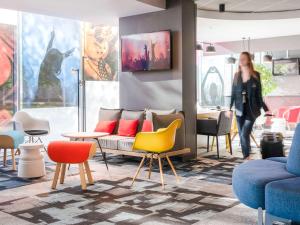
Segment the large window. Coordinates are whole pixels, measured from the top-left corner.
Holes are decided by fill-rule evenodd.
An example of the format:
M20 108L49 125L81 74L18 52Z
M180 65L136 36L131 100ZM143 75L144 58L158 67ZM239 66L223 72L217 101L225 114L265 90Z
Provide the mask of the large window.
M99 107L118 108L119 91L118 80L118 27L99 26L72 20L27 13L18 13L14 11L4 10L6 16L13 24L4 24L0 14L0 124L10 119L16 110L24 110L32 116L49 120L51 130L49 140L62 138L61 133L69 131L88 130L93 130L97 123Z

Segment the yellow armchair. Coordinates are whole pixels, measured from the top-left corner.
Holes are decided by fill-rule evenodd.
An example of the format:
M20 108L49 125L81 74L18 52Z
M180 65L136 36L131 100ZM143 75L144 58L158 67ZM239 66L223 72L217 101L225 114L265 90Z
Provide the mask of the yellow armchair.
M176 136L176 130L180 127L182 123L182 119L176 119L166 128L159 129L155 132L141 132L137 134L133 146L133 151L142 151L146 152L142 159L134 177L132 183L133 184L140 171L140 170L143 165L146 158L150 158L149 169L149 173L148 178L150 179L151 175L152 165L153 159L157 159L159 164L162 186L164 189L164 181L163 177L162 164L161 160L162 158L161 154L170 151L174 147ZM175 169L167 153L163 155L167 160L178 182L178 177Z

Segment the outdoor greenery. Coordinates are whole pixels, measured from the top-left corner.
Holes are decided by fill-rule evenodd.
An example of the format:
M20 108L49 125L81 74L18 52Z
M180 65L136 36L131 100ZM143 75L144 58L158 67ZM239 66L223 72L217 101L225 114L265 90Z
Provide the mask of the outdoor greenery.
M273 77L271 69L270 69L266 66L263 64L255 64L255 70L259 72L260 74L262 86L262 90L263 96L265 96L269 94L274 90L276 89L277 85L274 80Z

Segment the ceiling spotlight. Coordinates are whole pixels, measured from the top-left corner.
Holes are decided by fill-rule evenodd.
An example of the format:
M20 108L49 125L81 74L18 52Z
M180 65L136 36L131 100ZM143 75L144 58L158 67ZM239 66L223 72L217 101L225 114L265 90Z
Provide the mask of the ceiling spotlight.
M267 54L263 56L263 61L264 63L268 63L272 62L272 58L273 60L272 55L268 54Z
M219 12L225 12L225 4L219 4Z
M236 58L232 57L228 57L226 60L227 64L235 64L236 62Z
M206 53L215 53L216 51L215 47L211 44L207 46L206 49Z
M196 47L197 52L198 51L202 51L203 49L201 44L197 44Z

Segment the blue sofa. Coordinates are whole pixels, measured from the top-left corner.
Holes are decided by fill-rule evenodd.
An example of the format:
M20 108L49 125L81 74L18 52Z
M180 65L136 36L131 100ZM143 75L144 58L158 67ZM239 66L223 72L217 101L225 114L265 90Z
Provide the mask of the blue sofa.
M290 152L288 157L279 157L269 158L266 160L254 160L243 163L235 168L233 172L233 190L240 202L250 207L258 210L258 224L263 224L263 209L266 213L266 224L272 224L273 220L290 223L293 222L300 223L300 124L298 124L295 131Z

